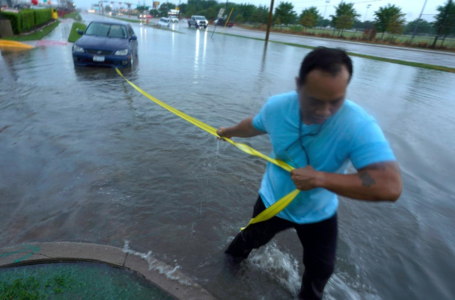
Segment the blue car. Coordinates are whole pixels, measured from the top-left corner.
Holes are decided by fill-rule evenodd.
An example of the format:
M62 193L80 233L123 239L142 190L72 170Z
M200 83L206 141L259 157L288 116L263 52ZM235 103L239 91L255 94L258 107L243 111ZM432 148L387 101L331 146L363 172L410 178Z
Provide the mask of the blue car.
M78 33L83 36L77 40L73 47L72 52L74 64L80 66L86 66L91 65L117 67L132 66L137 55L138 51L138 45L137 38L132 28L129 24L121 22L114 22L92 21L83 33L80 29Z

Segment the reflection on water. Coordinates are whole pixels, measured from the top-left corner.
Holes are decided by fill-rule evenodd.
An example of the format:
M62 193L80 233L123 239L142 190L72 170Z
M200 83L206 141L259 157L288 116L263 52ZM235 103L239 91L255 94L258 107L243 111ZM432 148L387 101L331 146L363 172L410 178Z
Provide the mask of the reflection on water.
M84 241L122 246L127 239L132 250L143 253L153 251L154 255L172 265L176 265L220 299L291 299L298 288L299 276L303 272L301 247L294 232L288 231L278 235L273 244L255 253L237 276L233 276L224 268L223 251L229 241L249 219L265 165L263 161L246 155L224 143L218 148L217 140L159 107L130 87L112 68L74 68L71 59L71 45L61 47L38 48L28 52L10 53L2 51L0 59L0 129L8 126L0 135L0 228L0 245L9 245L35 241ZM455 143L452 136L455 129L453 96L455 75L357 58L353 58L355 67L353 80L349 89L349 98L358 103L377 118L397 155L403 172L404 192L397 204L374 204L341 199L339 212L340 232L336 271L328 286L326 299L450 299L455 292L453 282L455 251L455 239L453 235L455 208L453 180ZM303 57L309 50L262 42L219 35L212 39L207 39L208 31L188 30L183 34L133 25L139 37L139 63L133 70L123 69L125 76L153 96L215 127L232 125L244 118L256 114L269 96L295 89L294 80ZM250 139L246 142L262 152L269 153L270 145L265 136Z
M195 53L195 71L197 71L198 67L199 56L200 40L200 30L196 31L196 39L195 48L196 46Z
M203 53L203 62L205 62L206 52L207 48L207 44L208 30L205 30L204 33L204 38Z

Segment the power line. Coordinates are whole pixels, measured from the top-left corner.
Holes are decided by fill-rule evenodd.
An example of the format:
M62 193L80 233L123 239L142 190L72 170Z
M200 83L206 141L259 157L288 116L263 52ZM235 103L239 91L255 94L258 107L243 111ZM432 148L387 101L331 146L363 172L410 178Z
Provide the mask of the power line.
M427 1L428 0L424 0L426 1L424 2L422 10L420 14L414 30L413 34L411 38L411 43L415 36L417 31L417 29L419 25L420 20L425 8Z

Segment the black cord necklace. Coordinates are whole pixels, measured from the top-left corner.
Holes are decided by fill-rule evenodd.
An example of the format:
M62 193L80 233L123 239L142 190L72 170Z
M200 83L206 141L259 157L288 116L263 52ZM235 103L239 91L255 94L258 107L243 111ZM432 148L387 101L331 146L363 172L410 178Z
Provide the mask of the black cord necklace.
M302 111L303 110L299 109L299 123L298 125L299 129L299 133L298 137L299 143L302 149L305 154L308 165L311 165L308 153L307 153L306 149L303 144L303 137L307 137L314 136L318 135L323 125L324 124L319 125L318 129L315 133L311 133L303 135L302 134L302 125L304 124L302 118Z

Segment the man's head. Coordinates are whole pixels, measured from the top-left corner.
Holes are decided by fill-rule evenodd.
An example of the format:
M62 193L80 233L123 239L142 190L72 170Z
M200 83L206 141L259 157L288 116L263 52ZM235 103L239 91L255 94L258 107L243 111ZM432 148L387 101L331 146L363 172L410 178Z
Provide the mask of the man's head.
M334 115L341 107L345 100L347 87L353 72L352 61L344 50L331 48L318 47L307 55L303 61L296 81L303 121L307 124L321 124Z

